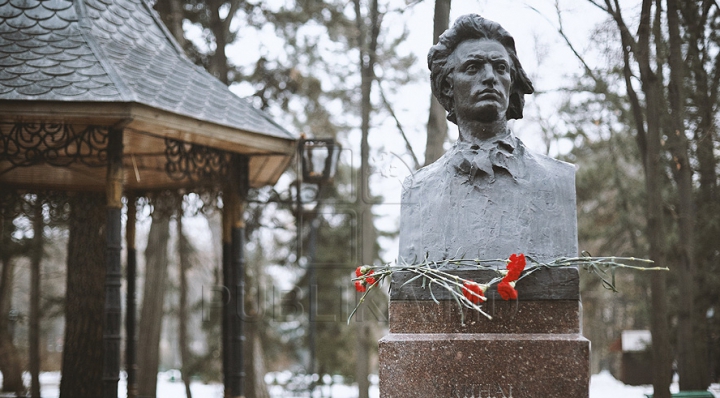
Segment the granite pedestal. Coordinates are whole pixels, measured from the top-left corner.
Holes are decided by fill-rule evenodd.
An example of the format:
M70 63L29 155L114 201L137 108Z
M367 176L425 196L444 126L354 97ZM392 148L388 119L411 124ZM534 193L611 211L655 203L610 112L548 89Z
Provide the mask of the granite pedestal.
M403 286L409 275L396 275L391 289L390 316L390 333L379 341L379 355L380 397L387 398L430 397L519 398L588 398L590 342L580 334L581 312L578 286L579 278L577 269L540 270L517 283L518 301L502 301L493 287L486 292L488 299L481 307L494 318L490 320L474 311L465 309L465 325L461 323L460 309L450 295L437 287L432 293L441 304L434 303L428 289L422 287L420 279ZM492 276L492 271L453 271L459 276L481 282L488 281Z

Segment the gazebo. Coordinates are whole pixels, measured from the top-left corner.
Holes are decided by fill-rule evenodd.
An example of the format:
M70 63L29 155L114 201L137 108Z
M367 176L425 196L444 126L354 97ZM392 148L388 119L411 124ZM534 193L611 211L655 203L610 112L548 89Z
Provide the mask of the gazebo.
M223 200L223 275L225 285L235 287L225 305L223 324L223 360L226 396L242 397L242 324L237 316L231 316L243 273L243 202L248 188L274 184L290 163L297 150L297 138L244 100L231 93L226 86L189 60L146 1L142 0L0 0L0 189L30 192L43 190L107 192L107 225L103 389L105 397L116 397L120 370L121 324L121 218L123 194L129 198L163 189L220 189ZM134 216L130 205L127 225L128 269L126 352L129 396L134 382Z

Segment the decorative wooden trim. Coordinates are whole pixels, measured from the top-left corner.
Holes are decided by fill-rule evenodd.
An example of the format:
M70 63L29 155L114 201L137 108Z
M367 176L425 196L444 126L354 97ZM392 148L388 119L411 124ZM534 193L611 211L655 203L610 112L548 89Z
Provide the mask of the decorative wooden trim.
M106 142L107 129L123 129L126 137L127 152L124 156L126 168L131 167L143 172L142 167L131 166L132 162L151 156L144 151L165 151L165 140L181 141L194 145L206 147L206 151L220 150L226 153L235 153L250 157L251 175L250 186L257 187L275 183L296 156L296 140L276 137L231 128L153 109L141 104L129 103L75 103L39 101L0 101L0 125L5 129L17 123L71 126L70 130L80 130L75 141L85 150L100 130ZM151 187L164 187L193 186L192 181L178 183L172 179L142 182L134 178L136 174L132 170L128 176L127 186L136 189L147 189ZM13 173L13 177L3 178L4 182L19 186L26 184L35 187L38 182L32 177L18 177L12 170L27 163L25 158L20 158L23 164L0 165L0 179L4 173ZM80 190L97 189L88 186L95 184L81 179L76 181L60 180L45 181L40 175L44 187L65 188ZM80 160L72 158L73 143L69 153L52 160L59 165L89 161L84 157ZM98 149L102 151L93 157L93 165L105 166L105 147ZM92 126L105 126L100 129Z
M88 167L104 167L107 163L108 128L92 125L78 126L74 125L39 122L35 123L22 123L0 123L0 160L5 160L15 167L27 167L42 163L63 167L79 162Z
M167 174L171 179L179 181L187 179L196 183L207 184L218 183L227 177L232 153L199 145L186 143L181 141L165 138L165 160L166 158L165 170Z
M41 119L48 122L103 125L134 130L161 137L166 137L243 154L272 153L295 156L297 140L290 137L285 138L266 135L261 132L237 129L219 124L204 121L162 110L138 103L116 103L45 101L10 101L0 100L0 122L36 122Z

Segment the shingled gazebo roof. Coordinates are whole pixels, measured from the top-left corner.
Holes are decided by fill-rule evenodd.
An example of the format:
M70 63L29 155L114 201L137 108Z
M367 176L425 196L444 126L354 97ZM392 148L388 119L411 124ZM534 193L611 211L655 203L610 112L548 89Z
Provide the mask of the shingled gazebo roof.
M7 129L10 123L61 123L67 125L100 125L121 128L126 132L124 140L127 167L133 166L143 178L125 175L128 188L170 187L178 185L163 175L166 138L250 156L249 178L252 187L274 183L295 154L295 137L245 100L234 95L226 86L188 59L149 5L144 0L0 0L0 129ZM0 182L51 186L63 183L63 178L82 188L104 180L104 170L84 171L84 176L50 176L44 168L12 168L0 158Z

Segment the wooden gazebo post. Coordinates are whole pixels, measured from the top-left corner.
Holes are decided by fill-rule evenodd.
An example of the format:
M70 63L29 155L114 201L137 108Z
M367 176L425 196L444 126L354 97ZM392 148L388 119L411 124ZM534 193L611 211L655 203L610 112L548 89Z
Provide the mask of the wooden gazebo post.
M107 183L106 198L107 202L106 257L105 306L105 322L103 332L104 357L103 378L103 394L105 398L117 398L117 392L120 368L121 314L121 301L120 297L121 279L121 223L123 180L123 131L119 129L110 129L108 134L107 157Z

